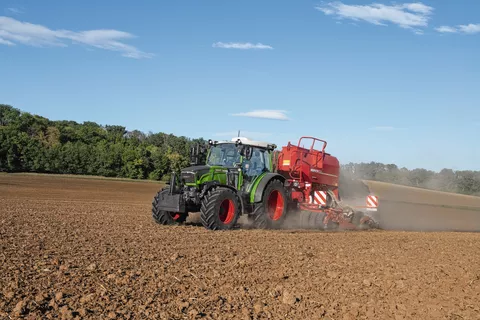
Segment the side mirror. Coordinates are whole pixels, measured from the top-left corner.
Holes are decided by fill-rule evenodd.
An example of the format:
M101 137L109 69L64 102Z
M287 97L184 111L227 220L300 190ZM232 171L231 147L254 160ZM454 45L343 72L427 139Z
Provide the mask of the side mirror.
M251 147L246 147L245 150L245 158L248 160L250 160L252 156L253 152L251 151L253 151Z
M278 147L274 144L268 144L267 149L269 151L273 151Z

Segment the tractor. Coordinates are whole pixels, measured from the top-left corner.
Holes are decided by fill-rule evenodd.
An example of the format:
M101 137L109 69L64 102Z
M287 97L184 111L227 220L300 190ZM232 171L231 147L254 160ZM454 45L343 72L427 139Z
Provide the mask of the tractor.
M192 166L182 169L180 173L173 172L167 187L161 190L155 195L152 205L152 214L155 221L160 224L167 225L183 223L191 212L200 212L200 219L203 226L211 230L224 230L233 229L241 215L246 215L256 228L280 229L288 214L300 213L307 216L311 226L321 229L336 229L341 228L352 229L377 227L376 222L363 212L341 204L338 183L340 166L336 158L325 152L326 141L311 137L301 137L297 146L290 143L279 151L275 144L237 137L227 141L215 141L209 140L207 146L198 146L192 150ZM206 163L198 164L199 155L207 150ZM311 148L306 148L300 145L306 140L312 140ZM322 149L317 151L314 147L316 142L324 143ZM367 209L376 210L375 206Z

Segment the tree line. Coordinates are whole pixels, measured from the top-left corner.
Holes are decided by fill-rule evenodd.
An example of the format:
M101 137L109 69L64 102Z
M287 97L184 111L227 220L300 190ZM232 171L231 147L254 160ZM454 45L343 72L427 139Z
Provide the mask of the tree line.
M116 125L100 125L94 122L52 121L46 118L21 111L11 106L0 104L0 171L9 172L29 172L90 175L139 179L168 180L172 171L177 171L190 164L190 149L198 143L203 144L207 142L202 138L194 139L163 133L144 133L137 130L127 131L125 127ZM439 172L435 172L424 169L409 170L405 168L398 168L395 164L369 163L351 163L342 165L341 171L343 179L356 179L373 180L450 192L474 195L480 195L480 171L454 171L450 169L444 169Z
M0 105L0 171L13 172L29 172L90 175L138 179L168 180L171 170L177 170L190 164L190 148L197 143L207 143L202 139L190 139L163 133L145 134L136 130L128 132L124 126L110 125L102 126L93 122L85 122L81 124L73 121L52 121L46 118L21 111L8 105Z

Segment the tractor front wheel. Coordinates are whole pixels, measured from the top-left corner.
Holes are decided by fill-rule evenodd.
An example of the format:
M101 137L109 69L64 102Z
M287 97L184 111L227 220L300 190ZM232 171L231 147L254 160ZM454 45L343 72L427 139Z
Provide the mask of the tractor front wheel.
M265 229L266 228L271 228L275 229L280 227L283 223L287 214L288 200L286 191L282 182L278 180L272 180L267 186L264 192L262 203L259 204L253 213L254 217L254 223L257 228Z
M159 197L160 191L154 198L152 205L152 216L156 223L164 225L171 225L185 222L188 216L188 213L182 213L170 212L164 211L159 209L158 204L159 206Z
M212 230L226 230L231 229L235 226L240 215L240 204L237 195L230 189L222 187L217 187L207 192L206 196L202 200L200 214L202 224L206 228Z

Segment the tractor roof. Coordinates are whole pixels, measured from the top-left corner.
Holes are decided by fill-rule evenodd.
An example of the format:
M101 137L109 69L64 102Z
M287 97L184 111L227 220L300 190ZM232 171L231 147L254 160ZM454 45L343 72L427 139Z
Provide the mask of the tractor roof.
M240 142L241 144L256 147L267 149L275 149L277 146L275 144L262 141L259 141L251 140L245 137L235 137L228 141L229 140L221 141L215 141L216 144L229 143L235 143Z
M272 146L274 146L275 145L267 142L251 140L245 137L236 137L231 139L232 143L233 142L241 141L242 144L247 145L254 146L262 148L268 148Z

